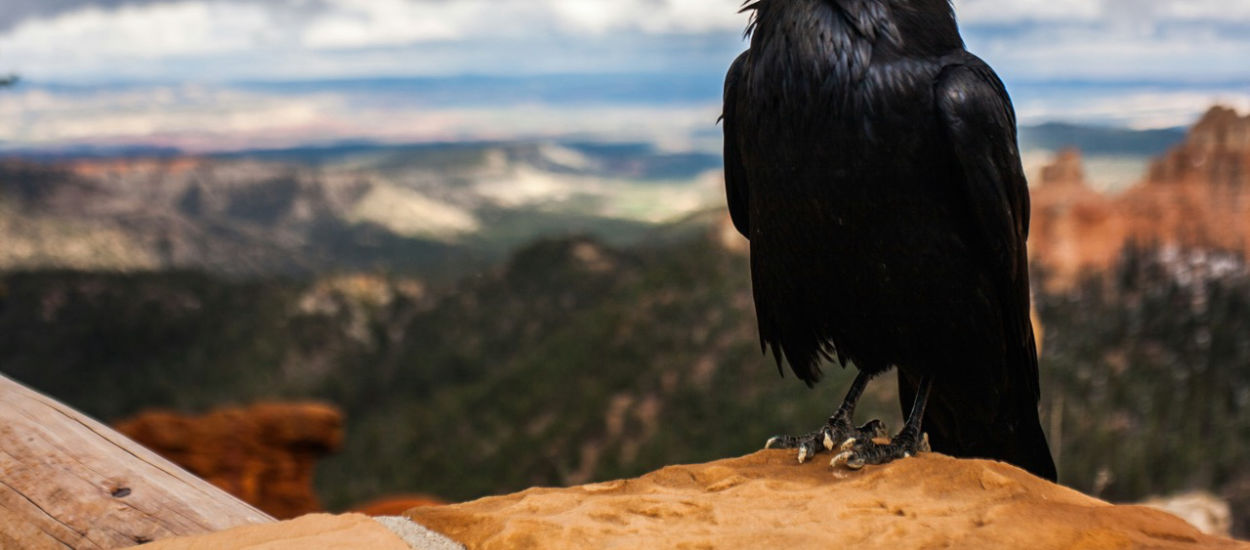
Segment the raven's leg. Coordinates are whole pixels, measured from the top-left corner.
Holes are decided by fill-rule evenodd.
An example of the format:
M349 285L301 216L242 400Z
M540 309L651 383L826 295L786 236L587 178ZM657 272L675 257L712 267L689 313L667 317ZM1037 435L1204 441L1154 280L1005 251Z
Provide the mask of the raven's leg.
M887 444L878 444L870 439L849 440L840 445L839 452L831 461L829 465L836 467L843 464L852 469L858 469L868 464L883 464L898 459L912 456L929 450L927 435L922 432L921 426L927 401L932 385L932 376L925 376L921 380L912 409L903 429Z
M861 439L870 441L875 437L884 436L887 432L884 424L879 420L873 420L858 428L854 427L851 422L856 405L869 381L872 377L860 371L854 380L842 404L819 430L800 436L774 436L767 441L765 449L798 449L798 460L801 464L822 450L831 450L842 442Z

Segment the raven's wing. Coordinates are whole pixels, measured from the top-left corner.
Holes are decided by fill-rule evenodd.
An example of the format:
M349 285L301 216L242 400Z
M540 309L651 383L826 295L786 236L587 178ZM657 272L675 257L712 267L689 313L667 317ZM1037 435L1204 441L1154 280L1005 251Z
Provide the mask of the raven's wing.
M989 438L979 438L975 449L957 448L968 442L934 433L934 450L965 456L991 456L1017 464L1044 478L1055 479L1055 468L1038 419L1037 406L1040 396L1037 356L1030 316L1030 294L1026 244L1029 228L1030 204L1028 187L1019 156L1014 110L1003 83L986 63L965 52L942 70L934 87L936 103L950 150L962 174L957 179L975 235L987 254L987 265L997 282L994 293L1000 296L1005 365L989 382L997 398L990 401L990 418L978 418L979 414L961 414L971 400L984 400L989 394L963 395L955 388L933 409L950 408L954 414L943 414L937 410L930 431L952 434L976 432L991 434ZM900 394L915 393L912 384L900 378ZM959 425L944 425L942 418L958 419Z
M963 172L964 194L978 232L988 246L996 267L1009 274L1013 282L1022 280L1027 282L1025 248L1029 227L1029 193L1018 150L1015 117L1010 99L1002 83L990 67L970 54L965 54L959 63L944 68L935 87L937 104L951 148Z
M1005 87L990 67L971 54L963 54L959 62L943 68L935 87L936 102L951 150L962 172L962 193L978 237L987 248L990 268L1006 277L1002 289L1008 345L1029 349L1009 350L1028 354L1014 362L1023 364L1023 375L1036 401L1039 397L1036 355L1029 312L1030 295L1026 243L1029 229L1030 197L1018 150L1015 114Z
M1019 155L1014 111L1005 87L990 67L974 56L964 53L957 62L942 69L935 86L936 102L951 150L962 172L962 193L979 240L987 247L991 269L1006 276L1002 289L1007 346L1019 348L1007 351L1021 370L1019 377L1025 379L1035 404L1040 397L1035 349L1029 311L1030 302L1026 244L1029 227L1030 205L1029 191Z
M732 221L735 227L743 236L750 238L749 207L749 194L744 167L738 144L737 97L738 89L745 83L745 69L750 51L743 53L735 59L726 76L722 114L724 138L724 172L727 200Z

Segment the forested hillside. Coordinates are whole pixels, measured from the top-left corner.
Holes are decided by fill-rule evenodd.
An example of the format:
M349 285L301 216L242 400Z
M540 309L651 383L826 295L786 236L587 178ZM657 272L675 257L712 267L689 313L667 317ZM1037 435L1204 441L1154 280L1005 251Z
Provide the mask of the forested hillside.
M547 240L525 247L498 269L437 289L403 278L347 276L308 282L283 280L228 282L189 272L123 275L46 272L8 275L0 292L0 363L6 373L107 420L154 406L199 411L215 405L276 398L315 397L337 403L348 415L346 451L321 466L318 483L325 501L341 507L382 494L420 491L458 500L536 485L565 484L636 474L670 463L697 461L749 452L774 433L813 429L838 403L850 373L836 371L813 391L792 377L780 378L757 344L745 259L699 231L679 227L652 240L663 245L617 249L586 238ZM1059 455L1062 482L1108 498L1131 499L1195 487L1218 491L1245 505L1250 472L1242 459L1250 450L1250 346L1250 279L1242 262L1234 256L1136 251L1125 255L1112 277L1094 277L1070 291L1037 297L1045 332L1043 417ZM881 415L898 427L892 380L874 383L860 415Z

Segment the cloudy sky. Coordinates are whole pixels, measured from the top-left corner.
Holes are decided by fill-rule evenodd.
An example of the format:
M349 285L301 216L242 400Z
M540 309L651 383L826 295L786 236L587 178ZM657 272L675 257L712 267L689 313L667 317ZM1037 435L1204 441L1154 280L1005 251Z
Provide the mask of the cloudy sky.
M240 79L333 78L351 76L663 70L704 63L719 71L746 21L734 0L6 0L0 15L0 62L35 79L82 81L96 79ZM1221 80L1248 78L1250 66L1242 60L1250 49L1250 3L1243 0L961 0L955 3L970 46L1014 78L1088 78ZM688 47L694 51L664 49L664 45Z
M24 144L82 140L154 141L201 148L228 133L251 136L245 145L284 142L294 130L331 138L389 136L395 140L470 137L543 134L542 120L550 120L553 134L604 131L586 124L586 113L540 97L508 101L517 81L481 81L497 93L476 104L432 105L424 89L382 96L356 86L265 87L261 84L357 79L480 76L518 79L530 87L571 85L541 80L544 75L650 75L654 88L638 90L637 101L603 97L601 104L631 104L629 108L697 127L714 106L723 69L744 46L740 35L746 20L733 0L0 0L0 74L19 73L28 84L0 95L0 143ZM957 0L955 4L969 48L991 62L1008 82L1024 121L1064 120L1148 127L1182 125L1215 100L1250 110L1250 0ZM548 109L549 119L522 116L505 103ZM654 135L670 135L676 129L661 124ZM590 88L611 88L593 79ZM416 126L437 131L403 131Z

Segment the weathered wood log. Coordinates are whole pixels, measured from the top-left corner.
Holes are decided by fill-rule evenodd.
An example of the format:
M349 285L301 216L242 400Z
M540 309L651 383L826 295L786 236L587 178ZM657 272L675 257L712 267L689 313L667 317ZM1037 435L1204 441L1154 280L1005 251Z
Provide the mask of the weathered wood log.
M212 532L236 526L275 521L271 517L188 472L91 418L0 375L0 548L42 549L47 548L100 549L126 547L168 537Z

